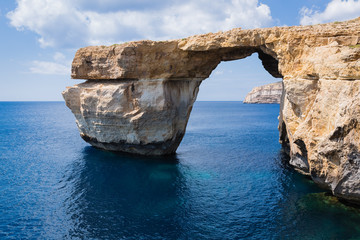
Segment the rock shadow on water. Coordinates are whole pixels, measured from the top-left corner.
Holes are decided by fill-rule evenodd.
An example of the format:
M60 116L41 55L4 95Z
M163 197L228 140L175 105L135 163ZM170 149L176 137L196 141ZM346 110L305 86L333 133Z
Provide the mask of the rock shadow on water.
M70 186L69 195L65 202L67 214L73 224L65 238L112 239L149 239L160 238L177 239L182 237L186 223L184 219L184 197L188 191L184 177L177 164L178 160L176 156L158 157L151 159L145 157L114 153L98 150L92 147L85 147L81 157L72 166L67 177Z
M310 193L301 198L297 203L298 212L301 212L308 223L308 225L314 227L309 227L308 237L312 237L312 239L360 239L360 209L356 207L344 203L330 193L328 192L321 192L319 193ZM318 231L315 229L322 229L322 231ZM306 234L303 235L305 238Z
M283 199L279 200L278 207L280 211L276 220L277 224L277 234L274 238L283 239L360 239L360 208L357 206L353 206L340 200L329 192L324 190L319 187L309 178L295 171L288 163L289 159L288 155L284 152L280 152L278 163L282 169L282 173L279 177L280 189Z

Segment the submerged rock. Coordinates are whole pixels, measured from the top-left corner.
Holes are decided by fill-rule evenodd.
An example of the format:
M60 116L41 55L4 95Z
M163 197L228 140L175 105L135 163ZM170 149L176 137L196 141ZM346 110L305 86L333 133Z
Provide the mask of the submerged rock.
M269 104L276 103L280 103L283 88L282 86L282 82L275 82L277 83L273 83L253 88L247 95L245 98L244 103L249 103L247 104L254 103L265 103Z
M275 77L283 78L283 92L281 101L279 123L280 141L287 150L291 158L290 163L299 171L310 176L317 183L330 190L337 196L355 202L360 202L360 38L360 18L348 21L310 26L279 27L249 30L235 29L228 31L194 36L179 40L163 41L139 41L110 46L87 47L78 50L72 65L72 78L89 80L87 82L68 88L63 93L67 105L74 114L82 137L93 145L104 149L149 155L160 155L174 153L184 134L187 122L201 82L209 76L212 71L220 62L245 58L256 52L266 70Z

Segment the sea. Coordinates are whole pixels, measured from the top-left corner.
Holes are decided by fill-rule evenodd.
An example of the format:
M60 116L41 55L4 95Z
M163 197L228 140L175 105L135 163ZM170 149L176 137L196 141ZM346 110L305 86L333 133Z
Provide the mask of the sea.
M279 104L244 104L240 102L195 102L184 138L175 155L163 157L148 157L104 151L92 147L80 138L73 115L63 102L0 102L0 239L195 239L360 239L360 209L340 202L327 191L318 187L309 178L298 173L288 164L289 158L283 151L278 141L279 135L277 128L279 111Z

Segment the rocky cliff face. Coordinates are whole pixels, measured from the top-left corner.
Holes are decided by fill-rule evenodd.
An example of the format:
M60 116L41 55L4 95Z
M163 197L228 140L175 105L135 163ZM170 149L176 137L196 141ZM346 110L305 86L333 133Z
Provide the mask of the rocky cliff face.
M273 83L253 88L247 95L245 98L244 103L252 104L261 103L265 103L269 104L276 103L280 103L281 99L282 91L283 91L282 82L275 82L277 83Z
M291 158L290 163L299 171L312 177L315 182L332 191L335 195L354 202L360 202L360 39L360 18L349 21L310 26L282 27L248 30L234 29L229 31L193 36L185 39L159 42L141 41L109 46L87 47L77 51L72 67L72 78L89 79L86 83L67 88L63 93L67 105L75 115L81 136L87 141L97 147L134 153L160 155L174 152L184 134L188 118L200 84L220 62L244 58L257 51L265 69L275 77L282 77L284 86L280 109L279 127L281 143L287 148Z

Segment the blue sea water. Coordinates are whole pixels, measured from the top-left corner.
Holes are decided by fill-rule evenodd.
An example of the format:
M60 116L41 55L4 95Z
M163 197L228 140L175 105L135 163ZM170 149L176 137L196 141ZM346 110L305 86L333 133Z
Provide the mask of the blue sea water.
M145 157L102 151L91 147L80 138L73 115L63 102L0 102L0 239L360 239L360 210L341 203L304 176L297 173L288 165L288 158L282 151L278 142L277 119L280 105L247 105L240 102L196 102L183 140L176 155L168 157Z

